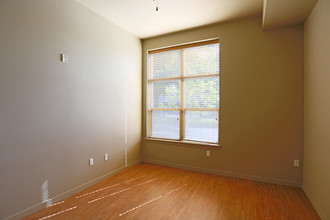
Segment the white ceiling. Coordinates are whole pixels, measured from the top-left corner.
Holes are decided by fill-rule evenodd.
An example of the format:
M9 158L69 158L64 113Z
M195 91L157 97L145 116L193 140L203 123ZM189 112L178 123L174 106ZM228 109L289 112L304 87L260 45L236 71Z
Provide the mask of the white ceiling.
M214 23L229 20L261 14L262 12L263 0L158 0L159 11L156 13L156 1L150 0L76 0L79 2L123 29L140 38L146 38L163 34L200 26Z
M139 38L143 39L155 36L209 24L263 14L263 29L270 29L300 23L304 21L315 4L317 0L154 0L75 0L107 19L111 22ZM156 2L158 1L159 10L156 12Z

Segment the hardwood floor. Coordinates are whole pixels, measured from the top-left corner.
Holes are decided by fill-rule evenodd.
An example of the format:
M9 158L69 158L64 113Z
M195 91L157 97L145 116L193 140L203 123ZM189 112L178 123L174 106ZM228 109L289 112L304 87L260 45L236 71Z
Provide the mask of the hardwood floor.
M62 201L25 218L26 219L102 219L147 219L208 220L218 219L223 220L278 220L309 220L320 219L302 190L298 188L252 181L230 178L147 164L140 164L89 188Z

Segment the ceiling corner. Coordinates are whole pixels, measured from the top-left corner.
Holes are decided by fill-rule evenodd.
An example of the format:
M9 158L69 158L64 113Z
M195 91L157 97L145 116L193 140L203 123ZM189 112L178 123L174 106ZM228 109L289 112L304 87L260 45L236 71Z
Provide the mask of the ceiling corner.
M318 0L289 0L291 1L283 0L263 0L263 8L262 29L267 30L298 24L302 24L306 19L310 13L317 1Z

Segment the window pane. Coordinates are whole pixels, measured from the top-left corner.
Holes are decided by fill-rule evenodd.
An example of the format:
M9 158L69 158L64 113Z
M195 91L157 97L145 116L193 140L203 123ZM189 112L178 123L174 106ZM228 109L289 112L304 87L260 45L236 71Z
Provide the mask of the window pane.
M188 108L218 108L219 106L219 78L217 77L211 77L209 78L200 78L186 79L184 83L185 95L185 107Z
M186 138L184 139L191 140L210 142L217 143L218 141L218 111L187 111L186 113L185 124L185 132Z
M179 139L180 135L180 112L178 111L153 111L152 114L152 137L170 138L175 139Z
M176 50L172 51L168 51L155 54L151 55L152 57L152 74L151 78L153 79L166 78L175 77L179 77L181 74L181 51L179 50Z
M210 44L212 45L200 46L196 47L188 48L184 50L184 75L191 75L210 74L214 74L219 73L219 44Z
M152 85L152 107L155 108L173 108L180 107L181 105L181 81L179 80L170 80L172 81L167 81L153 82Z

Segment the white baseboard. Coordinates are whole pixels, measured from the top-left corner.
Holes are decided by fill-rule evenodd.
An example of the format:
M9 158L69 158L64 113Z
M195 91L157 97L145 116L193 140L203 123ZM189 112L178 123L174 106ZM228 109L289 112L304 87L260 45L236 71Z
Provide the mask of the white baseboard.
M233 172L223 171L211 169L192 166L164 161L145 159L144 158L143 162L146 163L171 167L185 169L200 172L217 175L236 178L250 180L262 182L272 183L275 184L286 185L301 188L302 184L301 182L294 181L281 179L265 177L256 176L238 173Z
M112 171L106 174L89 181L78 186L68 190L62 193L51 198L50 199L55 203L64 199L91 186L94 185L99 182L117 174L125 170L130 167L134 166L142 162L141 160L138 160L127 165ZM39 203L35 205L23 210L3 219L4 220L16 220L21 219L42 209L45 208L45 203Z
M326 219L330 219L330 216L327 216L326 210L324 210L314 198L309 191L309 190L306 189L306 187L304 187L304 184L302 188L307 197L318 214L320 218L326 220Z

